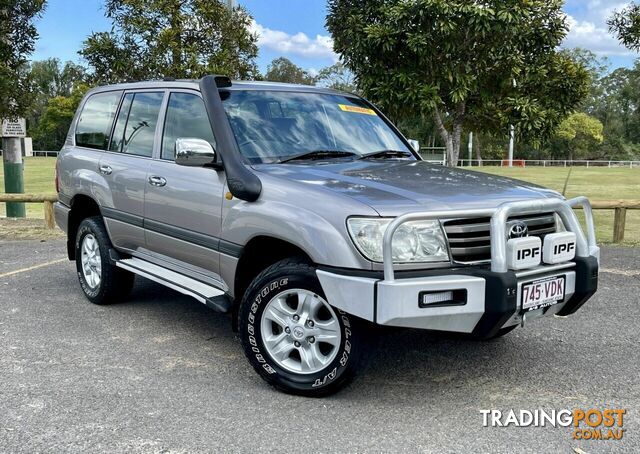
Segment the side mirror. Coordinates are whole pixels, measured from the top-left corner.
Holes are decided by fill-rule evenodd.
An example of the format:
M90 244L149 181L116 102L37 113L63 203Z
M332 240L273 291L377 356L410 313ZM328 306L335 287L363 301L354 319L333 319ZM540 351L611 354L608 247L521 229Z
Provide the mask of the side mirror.
M194 167L202 167L210 164L214 164L216 159L216 154L210 143L205 140L196 138L178 138L175 143L175 161L178 165Z
M420 144L418 140L410 139L407 140L415 152L420 152Z

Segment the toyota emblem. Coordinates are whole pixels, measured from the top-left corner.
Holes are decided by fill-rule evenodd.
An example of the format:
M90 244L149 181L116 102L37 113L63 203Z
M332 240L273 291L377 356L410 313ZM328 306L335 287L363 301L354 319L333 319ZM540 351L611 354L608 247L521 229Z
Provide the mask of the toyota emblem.
M523 238L528 236L528 228L527 224L521 221L513 221L508 224L509 229L508 232L508 238L510 239L519 238Z

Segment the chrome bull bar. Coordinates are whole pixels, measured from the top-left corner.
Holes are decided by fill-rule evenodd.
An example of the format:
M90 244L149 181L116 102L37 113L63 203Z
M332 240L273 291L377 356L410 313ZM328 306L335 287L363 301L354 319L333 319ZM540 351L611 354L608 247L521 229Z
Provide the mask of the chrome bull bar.
M506 250L507 240L507 221L509 217L516 215L525 215L543 212L553 212L559 215L566 230L576 234L576 256L580 257L597 256L598 250L596 240L592 209L589 200L585 197L578 197L567 201L559 199L541 199L511 202L504 203L496 208L486 209L433 211L408 213L398 217L391 222L385 232L383 239L383 251L384 281L391 282L395 280L394 266L392 248L392 239L399 227L408 222L449 219L465 219L481 217L490 217L491 253L491 271L498 273L504 273L508 271ZM581 205L584 211L587 227L587 237L584 233L573 208Z

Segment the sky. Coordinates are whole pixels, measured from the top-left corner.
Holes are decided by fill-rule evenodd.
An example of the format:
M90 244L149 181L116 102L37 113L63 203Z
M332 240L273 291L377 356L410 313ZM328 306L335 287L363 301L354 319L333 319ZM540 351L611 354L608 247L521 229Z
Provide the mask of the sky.
M250 12L254 19L252 30L259 34L259 52L258 65L263 73L270 61L283 55L313 73L336 62L339 57L332 51L332 41L325 27L326 0L235 0ZM48 0L45 14L36 22L40 36L32 59L36 60L55 57L63 61L70 60L83 63L77 52L85 38L93 32L109 31L111 24L104 16L103 0ZM570 30L563 47L583 47L609 59L612 68L631 66L638 55L622 47L607 31L606 20L613 10L622 8L628 3L614 0L566 0L565 9Z

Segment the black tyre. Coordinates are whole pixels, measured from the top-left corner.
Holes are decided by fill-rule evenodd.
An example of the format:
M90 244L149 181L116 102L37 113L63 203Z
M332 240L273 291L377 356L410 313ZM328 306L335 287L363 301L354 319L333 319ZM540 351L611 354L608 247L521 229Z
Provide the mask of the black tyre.
M109 251L112 246L101 217L96 216L84 219L78 229L75 241L75 252L77 273L81 287L86 297L94 304L107 304L119 301L129 293L133 285L134 275L113 265L110 259Z
M248 360L260 376L277 389L287 393L312 397L322 397L334 393L348 384L363 367L371 348L369 330L365 322L331 307L327 302L313 267L300 259L285 259L267 268L255 278L245 293L239 309L239 334Z

